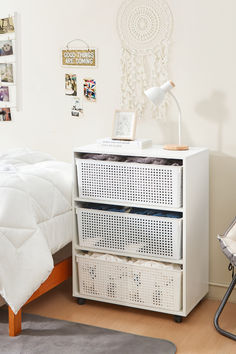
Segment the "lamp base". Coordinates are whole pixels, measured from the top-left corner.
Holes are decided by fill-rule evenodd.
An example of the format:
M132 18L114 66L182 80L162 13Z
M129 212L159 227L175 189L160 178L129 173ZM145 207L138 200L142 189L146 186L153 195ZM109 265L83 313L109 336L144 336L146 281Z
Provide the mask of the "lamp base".
M163 148L166 150L178 151L182 151L189 150L189 147L186 145L185 145L170 144L166 145Z

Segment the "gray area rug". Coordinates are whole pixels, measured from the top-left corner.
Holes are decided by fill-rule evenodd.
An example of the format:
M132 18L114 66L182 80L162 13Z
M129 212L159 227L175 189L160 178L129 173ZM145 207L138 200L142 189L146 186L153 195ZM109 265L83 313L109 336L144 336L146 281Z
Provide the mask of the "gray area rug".
M164 340L140 336L81 324L47 318L29 314L23 314L23 331L21 335L13 338L8 336L8 330L7 311L0 309L0 354L36 354L40 353L53 354L108 354L171 354L176 353L176 346L171 342Z

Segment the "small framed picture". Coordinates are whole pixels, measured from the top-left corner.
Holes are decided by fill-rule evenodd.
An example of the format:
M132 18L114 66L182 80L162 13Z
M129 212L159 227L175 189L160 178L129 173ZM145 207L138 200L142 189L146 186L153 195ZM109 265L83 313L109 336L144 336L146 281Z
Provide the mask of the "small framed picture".
M134 140L135 138L136 122L136 113L133 111L128 110L124 111L116 110L113 124L112 139L115 140Z

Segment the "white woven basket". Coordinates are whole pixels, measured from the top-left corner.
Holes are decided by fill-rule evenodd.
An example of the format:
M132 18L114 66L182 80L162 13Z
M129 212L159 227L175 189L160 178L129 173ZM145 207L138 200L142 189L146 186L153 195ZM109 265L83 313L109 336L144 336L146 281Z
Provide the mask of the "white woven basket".
M80 200L91 201L104 201L124 203L126 202L130 205L142 206L147 205L157 207L169 207L178 208L182 206L182 166L168 166L122 162L102 161L83 159L76 159L77 170L78 174L78 187Z
M96 251L96 250L113 251L118 254L139 255L139 256L160 257L177 260L181 258L182 254L182 219L143 215L141 214L132 214L83 208L76 209L78 223L79 245L85 248Z
M79 287L79 293L85 296L87 295L93 298L116 301L125 305L137 305L137 307L147 307L151 309L162 309L176 311L181 310L181 290L182 270L175 270L159 269L146 266L138 265L120 261L110 261L98 259L91 257L86 257L83 255L76 255L76 259L78 267Z

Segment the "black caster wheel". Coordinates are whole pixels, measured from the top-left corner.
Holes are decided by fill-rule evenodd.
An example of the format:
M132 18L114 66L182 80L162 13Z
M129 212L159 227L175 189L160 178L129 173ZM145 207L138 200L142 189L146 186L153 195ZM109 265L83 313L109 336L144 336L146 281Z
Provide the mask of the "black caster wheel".
M177 323L181 323L182 321L182 316L176 315L174 315L174 321Z
M77 298L77 303L80 305L84 305L86 302L87 301L83 298Z

